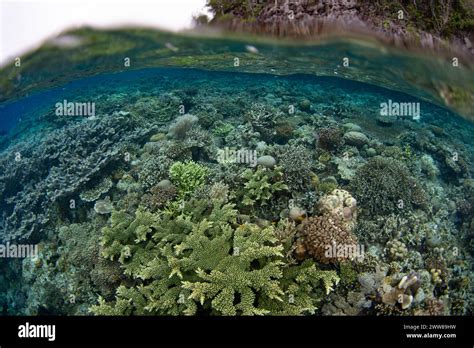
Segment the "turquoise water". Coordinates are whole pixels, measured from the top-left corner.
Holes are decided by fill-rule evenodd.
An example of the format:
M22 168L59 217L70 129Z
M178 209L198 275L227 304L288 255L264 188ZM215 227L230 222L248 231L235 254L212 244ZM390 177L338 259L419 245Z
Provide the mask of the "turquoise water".
M147 41L137 32L135 47L112 45L100 57L105 33L99 33L83 50L46 47L26 57L24 71L13 79L14 67L6 66L0 74L3 90L0 108L0 238L6 249L25 245L37 246L37 253L20 257L2 254L1 296L2 314L195 315L415 315L438 314L472 315L472 242L474 199L472 168L474 149L470 86L474 78L470 68L448 73L448 63L361 43L328 42L317 46L289 46L257 41L249 43L233 39L188 38L159 32ZM349 56L353 71L334 62ZM121 66L124 55L131 58L131 69ZM461 91L457 96L448 98L445 92ZM53 65L62 56L67 57L62 64ZM339 246L341 254L327 254ZM391 114L383 114L384 107L389 105ZM110 40L123 34L112 32Z

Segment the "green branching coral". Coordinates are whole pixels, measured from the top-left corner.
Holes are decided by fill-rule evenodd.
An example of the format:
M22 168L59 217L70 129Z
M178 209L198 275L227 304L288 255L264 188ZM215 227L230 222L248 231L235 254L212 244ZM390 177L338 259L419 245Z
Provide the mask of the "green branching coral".
M206 167L192 161L186 162L177 162L172 165L169 170L170 177L173 183L177 186L178 192L178 196L181 198L188 196L196 189L202 187L204 184L209 171Z
M139 268L141 260L139 260L144 253L138 242L147 240L148 234L156 233L160 226L160 222L159 215L144 211L137 210L134 217L123 211L114 211L111 216L109 226L104 227L102 231L102 238L101 242L102 248L102 255L111 260L118 260L123 266L125 275L131 275ZM151 253L151 249L146 251Z
M335 271L325 271L317 269L312 260L306 260L300 265L283 268L283 274L280 283L280 287L284 292L284 296L282 301L270 301L268 298L262 299L262 305L269 310L272 315L291 315L314 314L321 299L332 291L334 286L338 284L340 279ZM323 284L323 289L320 288Z
M213 248L219 250L227 250L232 244L232 253L223 255L217 264L208 272L201 268L197 268L196 272L201 281L196 282L188 281L183 282L183 288L191 290L191 298L204 305L206 300L210 301L213 309L222 315L261 315L266 314L270 312L256 303L256 295L267 297L272 300L282 301L283 292L279 286L278 279L282 277L281 265L284 263L278 259L282 256L283 247L276 244L276 239L271 228L260 229L257 225L245 224L236 229L232 237L232 232L229 228L217 241L225 248ZM201 243L199 234L194 234L190 236L196 247L193 251L189 258L190 262L201 260L200 255L194 252L200 250ZM253 266L253 263L258 263L258 267ZM212 245L210 240L207 244Z
M124 273L131 278L132 286L123 285L118 288L115 302L109 303L99 297L99 304L91 308L92 312L101 315L133 315L153 314L164 315L195 314L197 309L195 302L189 298L190 292L182 288L182 279L190 280L197 277L194 267L208 270L210 265L215 265L208 260L215 257L218 261L223 249L217 239L211 244L204 243L205 250L196 251L199 255L200 261L195 265L181 259L188 253L180 254L179 248L183 249L190 236L204 231L209 236L214 236L221 232L221 228L236 221L236 212L231 205L217 205L207 212L207 220L202 218L203 212L201 208L206 205L197 204L197 209L187 208L186 214L174 218L166 214L154 214L147 212L137 211L133 217L123 212L114 212L111 217L109 225L103 229L102 245L103 249L103 256L112 259L118 259L122 266ZM213 245L218 245L217 250Z
M236 128L230 123L226 123L221 121L218 121L212 130L212 132L215 136L224 138L226 136L233 130Z
M259 166L255 171L249 168L242 173L241 177L246 181L243 189L241 193L242 197L242 204L245 206L252 206L256 204L266 205L276 191L288 190L288 186L283 181L283 173L281 167L277 166L273 169L264 168Z
M223 315L301 314L314 311L319 300L325 294L320 288L322 284L327 294L339 279L334 271L319 271L310 259L297 266L285 264L284 246L279 242L273 226L262 228L254 224L236 225L237 213L233 205L215 201L212 206L191 200L184 209L185 213L173 218L168 215L138 211L132 216L122 212L114 212L107 227L103 229L102 245L104 258L118 259L129 279L117 288L115 301L109 302L100 297L97 305L90 307L93 313L101 315L192 315L200 313Z
M84 315L88 313L88 309L96 300L97 294L107 297L113 297L115 287L119 284L122 273L117 263L101 258L99 244L101 221L92 223L72 224L59 227L53 241L40 244L39 252L36 256L23 259L22 278L25 287L30 289L21 314L26 315L36 315L50 312L53 307L57 314Z

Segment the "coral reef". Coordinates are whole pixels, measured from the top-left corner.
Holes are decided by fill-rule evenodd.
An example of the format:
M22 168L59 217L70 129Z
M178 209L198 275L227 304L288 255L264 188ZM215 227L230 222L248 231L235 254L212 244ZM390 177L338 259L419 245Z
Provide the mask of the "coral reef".
M394 212L406 212L415 207L426 205L426 195L421 187L410 174L404 165L400 162L377 156L371 159L356 172L356 178L351 181L351 189L361 208L373 214L388 214Z
M329 214L325 215L310 217L303 222L303 228L299 237L296 251L298 258L303 258L307 255L322 263L336 263L357 257L357 238L336 218Z
M287 190L288 186L284 183L282 171L280 167L276 167L272 169L257 167L256 170L246 169L241 175L245 182L244 186L240 195L242 198L242 205L247 206L252 206L256 204L265 206L275 193L283 190Z
M231 225L236 222L237 212L230 204L215 203L203 217L198 203L190 207L189 215L181 215L173 219L149 213L137 211L134 217L117 211L112 214L110 225L104 228L102 240L104 256L111 259L118 259L127 275L132 278L135 285L131 287L118 286L115 302L108 302L103 298L99 298L99 304L90 307L94 313L103 315L158 314L171 315L205 313L227 315L302 314L316 308L316 299L310 295L321 281L327 294L339 280L334 272L317 270L312 262L284 269L282 260L284 247L278 243L273 227L261 228L253 224L243 224L234 229Z
M5 228L0 233L0 239L5 240L39 238L43 228L50 221L53 211L54 203L61 199L73 199L75 194L79 190L92 179L104 173L106 169L120 161L124 164L123 158L130 144L139 143L148 137L154 128L143 129L138 126L136 122L125 117L105 116L95 120L85 120L51 132L43 139L20 144L11 148L1 161L0 194L3 204L3 211L8 213L5 222ZM19 185L19 181L26 181L29 185Z
M199 164L192 161L186 162L176 162L170 167L169 172L170 178L176 186L178 195L179 198L183 198L191 194L198 188L203 186L205 182L208 173L208 169L202 165Z
M397 93L347 81L357 66L335 68L343 79L286 76L281 64L268 58L264 43L255 52L237 53L242 71L257 72L272 61L279 75L210 71L230 62L226 54L210 61L206 54L200 62L206 69L153 69L130 71L131 85L106 82L78 90L59 89L52 94L60 99L96 100L98 112L94 117L57 116L47 107L34 110L0 140L5 146L0 157L0 240L38 243L39 254L25 259L0 259L0 311L9 315L241 315L472 315L474 198L472 124L447 110L424 101L421 120L378 117L380 100L399 98ZM196 62L188 56L187 47L176 41L180 54L167 47L155 46L161 62L191 66ZM319 66L316 59L303 69ZM247 158L232 157L238 151Z

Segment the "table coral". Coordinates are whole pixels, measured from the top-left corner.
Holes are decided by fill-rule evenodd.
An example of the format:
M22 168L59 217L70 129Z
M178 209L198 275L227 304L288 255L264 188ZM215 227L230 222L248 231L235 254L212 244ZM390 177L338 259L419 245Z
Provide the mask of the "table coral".
M5 222L7 228L0 232L0 239L10 240L15 239L27 240L31 236L38 238L54 213L55 203L66 198L71 198L90 181L94 179L122 159L130 144L143 142L156 128L141 128L136 121L123 116L104 116L98 119L74 123L44 135L42 139L33 139L29 142L12 147L0 161L0 197L4 203L3 209L7 214ZM18 185L19 181L27 183L27 185ZM16 161L17 154L21 154L20 160Z
M83 201L90 202L97 201L95 200L99 199L102 194L106 193L112 188L113 184L112 180L110 178L106 177L106 178L99 182L98 184L91 188L80 193L80 197Z

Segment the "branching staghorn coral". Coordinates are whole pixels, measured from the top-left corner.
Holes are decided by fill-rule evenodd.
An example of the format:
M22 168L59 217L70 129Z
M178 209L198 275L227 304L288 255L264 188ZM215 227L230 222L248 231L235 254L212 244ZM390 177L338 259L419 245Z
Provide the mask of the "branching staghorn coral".
M312 260L306 260L301 264L283 268L283 274L280 280L280 286L283 290L285 294L282 301L272 301L267 298L261 300L264 308L268 308L271 315L291 315L314 314L321 299L329 294L340 281L339 277L336 272L332 270L324 271L318 269Z
M186 162L176 162L170 167L169 172L171 180L176 186L178 190L178 196L181 198L188 196L198 188L203 186L209 171L206 167L192 161Z
M266 205L276 191L288 190L288 186L283 182L283 174L281 168L277 166L273 169L264 168L259 166L255 171L249 168L242 173L241 177L246 181L241 193L242 199L242 204L245 206L252 206L256 204Z
M211 206L197 202L188 208L187 213L176 217L139 211L133 216L120 212L113 212L109 225L103 229L102 245L104 257L119 261L122 265L124 272L130 279L117 288L116 301L108 302L100 297L98 305L90 307L92 312L99 315L191 315L199 313L218 315L228 315L301 314L314 311L323 293L319 288L321 284L327 294L339 280L335 271L319 271L310 259L297 266L286 265L283 253L284 247L280 244L272 226L262 228L252 224L236 225L237 212L232 204L224 204L217 200Z
M196 273L201 281L197 282L187 281L183 282L183 287L192 291L190 297L203 305L206 300L211 301L212 308L222 315L258 315L269 314L268 310L255 304L257 292L262 297L267 297L272 300L281 301L284 293L279 286L278 279L282 277L281 266L283 262L277 259L283 256L282 252L283 248L281 245L275 245L276 239L271 228L260 229L257 225L245 224L236 229L233 236L232 254L227 253L208 271L201 268L196 268ZM194 247L189 262L201 260L199 253L195 256L195 250L199 251L201 243L199 234L191 236ZM227 230L227 236L223 234L223 240L218 244L228 245L232 237L232 230ZM261 267L253 268L252 263L259 262ZM240 302L236 301L240 296ZM216 250L226 250L220 248Z
M261 134L263 139L270 140L274 134L274 128L276 120L282 113L270 105L263 104L259 103L254 103L245 115L245 119L252 125L253 129L257 131Z

